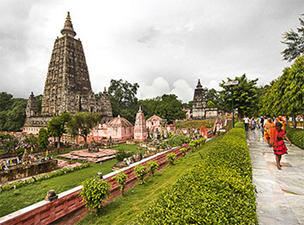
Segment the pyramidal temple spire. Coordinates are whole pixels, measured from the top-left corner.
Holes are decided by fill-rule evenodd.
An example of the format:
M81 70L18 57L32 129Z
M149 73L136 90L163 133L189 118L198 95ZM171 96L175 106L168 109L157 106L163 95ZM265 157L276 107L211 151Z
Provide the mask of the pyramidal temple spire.
M202 88L202 86L200 82L200 79L198 79L198 83L196 87L197 88Z
M67 15L66 20L64 24L64 28L61 30L61 34L64 35L68 35L74 37L76 36L76 32L74 31L73 26L71 21L70 12L67 12Z

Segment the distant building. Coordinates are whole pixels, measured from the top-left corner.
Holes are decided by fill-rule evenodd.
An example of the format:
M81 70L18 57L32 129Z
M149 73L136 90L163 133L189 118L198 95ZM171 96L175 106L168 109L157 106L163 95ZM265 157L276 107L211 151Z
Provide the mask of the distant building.
M194 94L193 103L193 108L192 119L198 120L207 119L217 118L218 113L218 109L216 108L206 108L205 94L199 79L198 78L198 83L195 90Z
M134 134L134 132L133 125L126 119L122 117L119 116L114 118L109 122L107 124L107 138L110 139L110 138L116 140L127 140L133 138Z
M37 133L41 127L46 127L53 115L58 115L65 111L74 114L80 111L84 111L98 113L102 116L102 121L106 122L112 119L112 110L109 97L105 88L104 92L97 96L92 92L88 69L82 44L80 39L75 39L76 33L73 28L69 12L68 12L64 27L61 31L62 37L58 37L55 41L50 61L45 84L42 103L41 115L38 114L38 107L33 92L30 95L26 111L26 119L22 130L27 133Z

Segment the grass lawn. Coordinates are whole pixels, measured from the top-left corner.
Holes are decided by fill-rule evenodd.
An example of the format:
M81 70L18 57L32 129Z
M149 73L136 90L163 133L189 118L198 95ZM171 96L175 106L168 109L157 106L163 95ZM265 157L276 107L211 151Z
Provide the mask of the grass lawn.
M163 191L168 187L175 183L179 176L183 175L192 168L193 164L199 160L200 160L199 152L203 151L222 138L224 136L217 136L205 144L204 146L200 147L193 152L177 160L174 165L169 165L164 168L160 171L156 171L155 177L149 177L145 179L146 183L143 185L136 185L132 188L127 191L124 197L120 196L102 208L102 215L99 217L94 213L89 214L82 220L77 223L80 224L134 224L137 215L149 204L154 200L156 200L159 193Z
M98 171L101 171L104 175L112 172L112 166L118 161L115 159L113 159L102 163L102 165L98 164L90 164L90 167L79 170L60 176L45 180L35 183L21 187L15 190L11 190L1 193L0 194L0 217L8 214L23 208L40 201L44 199L46 195L48 190L54 189L57 194L61 193L77 186L83 181L92 176L97 174ZM112 149L130 151L134 152L138 152L137 147L138 149L139 145L133 145L119 144L119 146ZM71 150L62 152L51 154L56 159L58 155L65 154L71 151L76 151L74 150ZM71 159L66 161L72 161Z
M54 189L57 194L61 193L77 186L83 181L90 177L95 176L99 170L104 174L112 173L111 168L117 161L116 159L112 159L101 164L91 164L90 167L79 170L60 176L45 180L35 183L21 187L15 190L11 190L1 193L0 194L0 217L8 214L23 208L40 201L44 199L46 195L48 190Z

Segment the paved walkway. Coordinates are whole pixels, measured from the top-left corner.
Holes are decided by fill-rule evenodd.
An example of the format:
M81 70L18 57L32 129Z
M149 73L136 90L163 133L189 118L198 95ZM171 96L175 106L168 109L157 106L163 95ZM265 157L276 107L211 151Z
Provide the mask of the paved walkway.
M301 149L295 146L290 146L287 142L288 153L287 155L283 155L281 160L282 170L278 170L276 166L275 159L272 148L269 148L263 139L260 131L247 131L247 139L249 147L253 172L253 182L257 190L257 208L259 223L261 225L285 225L304 224L304 150Z

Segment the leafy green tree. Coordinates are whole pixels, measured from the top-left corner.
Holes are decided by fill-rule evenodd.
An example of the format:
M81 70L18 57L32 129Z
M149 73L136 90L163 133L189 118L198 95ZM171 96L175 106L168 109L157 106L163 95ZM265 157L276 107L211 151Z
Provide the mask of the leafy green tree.
M283 74L275 80L271 82L271 86L270 87L262 98L263 106L263 110L267 113L272 116L284 115L293 116L294 126L296 126L295 115L299 114L304 112L304 55L296 59L294 63L291 67L287 67L283 70Z
M121 79L120 80L116 80L112 79L111 82L110 86L108 90L112 107L113 116L117 117L119 115L125 118L133 124L135 120L135 116L138 110L138 100L136 96L139 85L136 83L132 84L128 82Z
M206 105L207 108L214 108L215 106L215 105L212 101L208 101Z
M48 147L49 143L48 138L49 138L47 130L43 128L42 127L39 131L38 136L39 149L43 150L44 152Z
M24 142L29 145L32 146L38 143L38 138L33 135L34 134L31 134L27 135L23 135L24 139Z
M172 152L170 154L169 152L166 156L167 159L171 165L173 165L176 158L176 154Z
M186 109L190 109L192 112L193 106L193 100L192 100L187 103L182 103L182 108Z
M137 176L137 178L139 182L139 184L144 184L144 177L146 173L147 175L147 167L140 164L136 166L135 165L134 171Z
M118 184L119 182L120 190L121 192L124 197L124 188L126 184L127 179L127 175L123 172L121 172L117 174L114 178L117 182Z
M51 120L49 122L47 128L49 135L50 136L56 138L57 136L57 148L60 148L60 140L63 134L67 132L65 128L66 124L71 120L71 116L68 112L64 111L60 116L53 116Z
M110 191L111 185L106 181L100 180L100 178L96 176L91 178L90 178L82 182L83 187L79 195L83 197L83 202L85 202L85 207L91 210L95 210L98 215L100 214L100 209L102 208L102 204L104 201L103 199L110 195Z
M205 97L205 101L208 103L210 101L214 103L214 107L220 108L220 93L213 88L209 89L208 88L204 88Z
M15 150L19 141L16 137L9 134L0 134L0 149L5 151L6 153L15 152Z
M185 112L181 109L183 109L183 106L180 100L178 100L176 95L172 94L169 95L165 94L160 97L157 97L153 99L140 100L139 103L142 107L142 109L145 113L145 117L148 118L154 115L167 119L168 123L170 123L175 120L178 119L182 119L186 117Z
M185 156L187 151L187 148L181 148L180 150L183 154L183 156Z
M156 172L159 166L156 160L152 160L148 162L147 165L149 169L149 173L150 171L153 177L154 177L155 170Z
M97 125L101 118L100 114L96 113L86 112L79 112L72 116L71 118L67 123L68 130L73 134L77 133L78 132L80 136L84 138L86 147L87 145L87 137L93 127Z
M10 109L10 108L13 103L13 99L12 101L13 95L9 94L6 92L1 92L0 95L0 112Z
M240 77L235 77L234 81L235 80L239 81L239 85L227 86L224 84L227 82L223 81L220 83L220 87L224 89L220 92L223 103L222 103L224 107L225 111L230 112L232 111L232 96L231 92L233 92L233 97L234 109L238 108L239 117L243 118L242 117L246 114L248 116L252 116L257 114L258 112L258 103L257 86L256 86L258 79L250 80L247 79L246 74L244 74ZM227 81L233 81L229 77Z
M280 53L283 55L283 59L286 60L291 61L295 59L297 57L302 55L304 51L304 20L300 18L299 19L301 27L297 28L297 31L291 30L287 32L285 32L283 37L284 41L282 41L282 43L287 45L287 48L282 52ZM301 15L304 16L304 14Z

